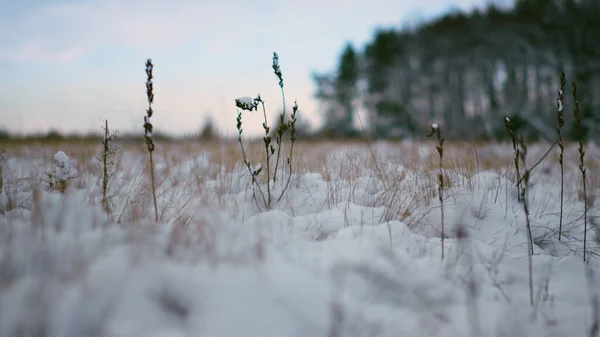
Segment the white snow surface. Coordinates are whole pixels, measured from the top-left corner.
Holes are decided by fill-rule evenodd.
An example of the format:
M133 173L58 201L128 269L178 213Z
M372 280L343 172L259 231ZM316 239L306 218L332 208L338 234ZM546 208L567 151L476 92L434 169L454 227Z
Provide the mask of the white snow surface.
M68 163L70 159L63 151L58 151L54 156L54 160L62 164L63 163Z
M250 106L252 106L254 103L254 98L248 96L244 96L242 97L236 98L236 101L238 101L243 104Z
M10 193L13 207L0 203L0 336L76 337L81 336L258 336L586 336L592 322L591 295L599 296L598 247L594 230L588 233L590 261L587 266L582 262L583 204L577 197L577 184L566 184L562 241L557 239L560 168L551 160L533 172L529 197L535 254L532 258L534 306L530 305L526 225L522 204L518 202L511 171L480 171L468 176L452 171L445 172L452 180L444 194L445 258L441 261L440 204L437 198L437 171L410 169L385 159L394 149L383 143L373 145L382 162L381 171L358 164L352 178L342 174L347 163L366 163L372 155L366 148L332 150L327 157L327 175L311 171L294 174L288 192L269 210L259 211L253 199L250 175L241 162L232 170L212 161L209 152L183 155L175 162L167 156L156 156L156 170L164 183L158 187L160 222L156 224L143 170L147 159L142 153L123 153L110 184L114 213L109 217L101 210L99 181L94 172L80 172L78 187L64 193L44 192L34 199L29 185L50 161L26 152L2 162L6 189ZM508 145L478 149L480 157L512 152ZM60 151L53 157L58 162L70 164L69 157ZM578 181L575 163L565 181ZM271 182L276 196L286 179ZM587 210L591 220L598 218L598 205ZM588 148L588 158L600 158L598 148ZM469 233L466 239L457 239L458 225ZM423 157L436 155L424 147ZM592 278L586 278L586 267L590 267ZM425 199L412 196L431 195Z

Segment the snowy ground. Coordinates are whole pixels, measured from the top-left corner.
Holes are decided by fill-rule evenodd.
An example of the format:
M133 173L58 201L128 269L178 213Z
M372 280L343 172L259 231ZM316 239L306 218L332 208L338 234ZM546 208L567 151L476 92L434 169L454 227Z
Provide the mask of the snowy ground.
M554 153L533 171L528 196L535 252L533 259L533 306L530 302L527 243L523 205L517 201L510 145L471 146L449 145L445 152L448 182L444 200L445 258L441 260L441 214L437 191L437 154L432 144L405 143L401 144L377 143L371 152L365 144L304 144L298 147L298 160L288 193L270 210L257 211L247 170L242 165L236 144L201 147L170 146L156 154L160 222L155 224L147 170L147 153L132 149L122 150L111 169L110 195L111 215L104 213L100 201L102 170L96 159L98 148L40 147L11 148L3 154L0 208L0 336L330 336L587 336L594 320L592 301L600 297L599 248L595 229L600 208L592 203L600 185L600 150L591 143L588 147L588 237L589 269L583 262L583 198L575 148L568 147L562 241L557 240L560 211L560 170ZM46 192L50 175L70 178L67 193ZM541 145L530 147L528 164L532 166L548 147ZM68 163L56 150L62 150L73 157ZM52 166L53 157L69 167ZM457 238L457 229L467 232L467 238ZM258 147L250 157L257 158L261 153ZM282 180L275 183L275 189L281 189Z

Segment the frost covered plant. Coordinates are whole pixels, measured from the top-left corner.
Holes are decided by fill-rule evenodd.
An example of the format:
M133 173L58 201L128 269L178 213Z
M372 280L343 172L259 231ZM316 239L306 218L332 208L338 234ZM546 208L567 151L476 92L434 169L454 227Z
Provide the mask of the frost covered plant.
M557 105L557 129L558 138L557 143L559 147L560 151L559 156L559 161L561 172L561 181L560 204L559 233L558 239L561 240L562 234L563 211L564 189L564 167L563 162L564 156L564 145L562 139L562 134L561 130L564 125L564 118L563 114L564 108L564 91L566 82L565 73L561 72L560 87L558 92Z
M579 156L579 168L581 173L582 179L583 194L584 208L584 231L583 254L583 261L586 262L588 257L586 256L587 250L587 214L588 202L586 186L586 168L584 164L585 151L584 148L583 141L580 137L578 150ZM577 83L573 81L572 85L573 89L574 110L575 124L576 132L579 134L581 130L582 114L579 108L579 104L577 94Z
M54 156L51 166L46 173L46 190L51 191L58 191L63 193L67 190L69 182L76 177L77 173L75 166L71 158L62 151L58 151Z
M273 58L272 67L276 76L279 81L279 86L281 90L283 105L282 111L279 117L279 123L275 137L275 146L273 143L273 138L270 133L271 129L269 125L265 105L260 95L255 98L246 96L235 99L235 103L238 110L237 121L238 139L242 152L244 164L247 168L251 176L253 187L253 197L260 210L256 191L258 190L263 203L269 209L273 201L280 201L289 185L291 179L293 164L293 151L296 138L296 126L298 110L297 102L295 101L289 118L286 122L286 102L285 98L283 77L277 53L273 53ZM242 141L243 126L242 115L242 111L258 111L259 105L263 112L264 119L262 125L264 132L263 142L265 151L265 166L266 194L263 190L257 178L264 168L260 162L253 166L249 160ZM274 190L272 184L278 181L278 172L280 165L283 140L289 130L290 136L290 149L287 164L288 171L287 178L278 196L273 196Z
M155 221L158 221L158 213L156 197L155 178L154 166L153 157L153 152L155 148L152 138L153 125L151 123L151 118L153 114L152 105L154 96L153 91L153 64L151 59L147 59L146 64L146 71L147 77L146 88L148 104L147 114L144 118L145 141L149 152L150 162L151 182L151 186L153 198L155 214Z
M445 139L441 135L441 131L439 126L436 122L431 125L431 132L428 137L435 135L437 139L438 143L436 147L439 157L439 171L438 178L439 182L438 195L440 203L441 211L441 258L444 259L444 238L445 234L444 227L444 211L443 194L444 190L443 167L443 156L444 150L443 146Z
M97 159L103 166L102 194L102 205L105 212L109 214L111 211L108 199L108 184L110 176L109 173L109 167L114 165L113 159L119 149L115 147L111 144L115 139L118 131L109 129L108 122L109 121L105 120L105 125L102 127L104 131L104 137L102 143L102 151Z

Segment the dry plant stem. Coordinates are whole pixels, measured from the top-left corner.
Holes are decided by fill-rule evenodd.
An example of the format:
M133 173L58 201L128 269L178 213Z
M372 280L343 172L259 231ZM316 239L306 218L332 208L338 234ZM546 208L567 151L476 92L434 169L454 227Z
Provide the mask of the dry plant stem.
M444 238L445 234L444 227L444 209L443 194L444 186L443 177L443 173L440 173L439 176L439 194L438 192L441 210L441 258L443 261L444 257ZM442 159L440 155L440 172L442 172Z
M564 200L564 167L563 163L564 153L564 145L562 139L562 134L561 130L564 125L564 119L563 115L564 107L564 91L566 82L565 73L561 72L560 87L558 92L557 107L557 125L558 143L560 150L559 157L559 161L561 172L561 181L560 204L559 233L558 239L561 240L562 236L563 210Z
M385 171L381 169L378 162L372 147L372 145L360 116L361 115L357 113L356 115L359 122L361 126L362 131L365 137L365 139L371 155L373 159L373 162L380 176L384 178L384 184L388 184L389 181Z
M540 164L541 164L546 157L550 154L554 147L557 143L553 143L543 156L528 170L529 174ZM522 185L523 181L525 180L525 176L522 176L520 180L518 180L518 184Z
M242 125L242 117L241 112L238 111L237 123L238 135L238 141L240 145L242 152L244 165L246 166L249 172L250 176L252 180L253 189L253 193L252 195L258 208L261 213L262 210L258 203L256 196L256 189L258 188L264 203L266 206L266 199L264 194L261 188L259 183L257 182L256 177L260 170L255 173L252 169L250 163L247 158L247 155L241 137L243 132Z
M157 223L159 219L157 205L156 189L155 182L155 173L154 169L153 152L149 152L150 160L151 183L151 186L154 204L155 216L155 220Z
M579 156L579 167L582 177L583 196L584 206L584 231L583 254L583 261L586 262L587 260L587 214L588 202L586 186L586 169L584 165L584 161L585 153L583 141L580 137L578 150ZM579 103L577 97L577 83L573 81L572 85L573 89L574 109L574 113L576 130L577 134L581 135L581 129L582 115L579 108Z
M108 158L107 158L109 150L108 138L109 134L108 122L109 121L105 120L105 136L103 144L104 145L103 160L103 187L102 191L103 199L103 203L105 202L106 198L107 189L108 181L108 161L107 163Z
M287 180L285 184L277 201L281 200L290 183L292 175L293 167L292 163L293 163L294 144L296 139L296 129L295 125L297 120L298 106L297 102L295 100L294 104L290 122L289 126L291 134L290 138L291 142L290 147L290 154L288 158L288 167L289 171Z
M586 179L586 171L584 166L583 168L583 153L581 156L582 167L581 165L582 181L584 197L584 239L583 256L584 262L589 262L587 258L587 233L588 229L587 216L587 212L588 204L587 200ZM580 145L580 151L583 151L583 145Z
M2 154L0 152L0 192L4 189L3 174L3 164L4 158Z
M282 112L280 116L280 121L277 140L277 147L278 145L276 161L274 170L273 179L275 181L277 181L277 175L280 158L283 132L281 131L284 126L285 114L285 110L286 106L285 101L285 96L283 86L281 86L281 91L283 102L283 108Z
M265 131L265 137L263 138L265 146L266 158L266 168L267 190L267 207L270 207L271 201L271 193L270 182L271 178L270 173L270 167L271 155L272 153L269 148L270 146L271 138L269 134L270 129L267 123L266 109L265 108L264 101L261 100L261 103L264 115L264 120L263 127Z
M253 183L253 197L258 206L254 187L258 187L266 207L270 209L272 201L275 197L271 190L272 186L276 183L282 147L283 137L289 128L292 133L291 139L290 156L288 157L289 173L288 178L279 196L276 200L280 201L289 185L291 179L292 167L293 150L295 138L295 128L297 109L297 104L295 103L291 120L285 123L285 94L283 88L283 80L277 54L273 52L273 66L274 72L279 80L279 85L281 89L283 104L283 109L280 115L280 124L276 130L276 134L277 149L272 144L271 128L269 126L264 102L259 95L250 102L246 98L242 99L236 99L236 107L249 111L258 110L258 104L262 105L264 120L262 124L265 134L263 138L266 158L266 173L267 195L265 196L256 178L262 170L262 167L253 170L248 160L241 138L242 132L242 119L241 112L238 111L237 123L238 135L238 140L240 144L244 158L244 163L248 169L251 175ZM274 155L276 150L277 151L276 160L272 171L271 160Z
M155 148L152 138L153 125L151 123L151 118L153 114L152 104L154 96L153 91L153 64L151 59L147 59L146 66L147 82L146 82L148 105L147 114L144 118L145 141L149 152L150 160L151 181L151 185L154 205L155 215L155 221L158 222L159 217L158 213L157 202L155 187L155 177L153 156L153 152Z
M289 174L283 189L282 190L280 195L276 201L280 201L288 187L291 180L293 167L292 165L293 151L294 147L294 143L292 140L290 147L290 155L288 158L288 166Z
M586 266L585 264L586 277L592 312L592 321L589 334L590 337L598 337L600 333L600 300L594 276L594 271L588 263ZM592 228L594 228L596 233L596 243L600 245L600 226L592 220L591 221Z
M521 136L520 143L521 148L520 153L523 168L525 172L522 178L524 181L524 186L521 182L521 191L524 208L525 213L526 217L526 222L528 234L530 254L533 255L533 245L532 234L530 224L529 211L529 207L527 197L527 193L529 185L531 170L527 168L526 163L527 147L525 141Z
M105 135L103 143L103 152L102 156L103 166L103 174L102 197L102 204L104 208L105 212L109 213L109 208L107 198L108 178L109 180L108 169L108 157L110 149L109 146L109 135L110 137L109 131L108 122L109 121L105 120L105 125L104 132L105 130Z
M104 132L104 137L102 143L102 149L101 153L97 158L98 161L102 163L103 168L102 191L102 198L101 203L104 210L109 216L112 213L111 206L109 202L108 191L108 185L110 177L108 170L109 170L109 166L113 164L112 160L118 150L111 145L118 131L112 130L109 129L108 120L105 119L103 128Z
M519 159L520 157L520 153L517 141L517 137L515 133L511 122L509 118L505 116L505 126L508 132L512 142L514 154L514 162L517 178L516 176L517 181L516 185L517 189L518 200L521 201L521 179Z
M440 128L438 124L431 124L431 133L428 135L430 136L435 134L439 145L435 146L439 156L439 173L438 177L439 181L438 195L440 203L441 211L441 259L444 260L444 239L445 235L444 226L444 211L443 192L444 188L443 169L443 154L444 150L443 146L445 139L441 136L441 132Z
M512 141L514 153L514 160L517 176L517 184L516 184L518 192L519 200L523 202L523 206L526 219L526 225L528 240L528 264L529 282L530 304L534 306L533 293L533 274L532 266L533 242L530 224L529 211L526 195L527 191L527 186L529 182L529 175L530 173L525 166L525 174L523 175L524 185L521 182L520 167L519 163L521 159L525 163L527 148L523 138L521 138L521 144L517 144L517 136L514 130L511 122L509 118L505 116L505 126Z
M282 74L279 63L279 59L277 53L273 53L273 57L272 66L274 73L279 80L279 84L281 92L282 98L282 111L280 115L280 123L277 132L277 147L278 145L275 167L273 177L273 181L277 181L277 173L280 159L282 140L283 135L287 129L285 123L285 116L286 104ZM274 150L272 148L272 153Z
M530 172L527 168L525 163L526 163L527 148L524 140L521 136L521 149L520 153L521 157L524 167L525 171L524 178L524 184L521 185L521 197L523 205L525 215L526 219L526 225L528 240L528 269L529 277L530 299L530 303L532 306L534 305L533 294L532 255L533 257L533 241L530 223L530 216L527 198L527 191L529 182Z
M528 269L529 277L530 299L530 303L533 307L534 302L533 301L533 277L532 264L533 246L531 230L529 216L529 211L527 201L524 200L523 203L524 210L526 217L526 222L528 237ZM526 198L525 192L527 191L523 187L522 192L523 198Z

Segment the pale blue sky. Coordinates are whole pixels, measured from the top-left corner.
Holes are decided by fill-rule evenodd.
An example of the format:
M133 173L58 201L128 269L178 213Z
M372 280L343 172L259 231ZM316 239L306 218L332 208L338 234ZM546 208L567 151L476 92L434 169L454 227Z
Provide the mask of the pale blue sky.
M289 106L296 97L302 112L314 125L319 123L311 72L334 69L339 52L348 40L359 48L370 39L376 26L400 26L437 15L451 8L469 9L483 4L485 0L296 0L282 1L260 0L141 1L135 0L0 0L0 127L22 132L46 131L51 128L66 132L100 130L100 119L108 119L114 127L124 131L141 131L146 107L144 61L151 56L155 64L155 115L153 122L155 129L173 134L198 131L207 114L211 114L222 133L235 133L235 97L260 94L273 114L281 105L277 82L271 68L272 51L279 52ZM247 132L260 130L259 115L248 116Z

